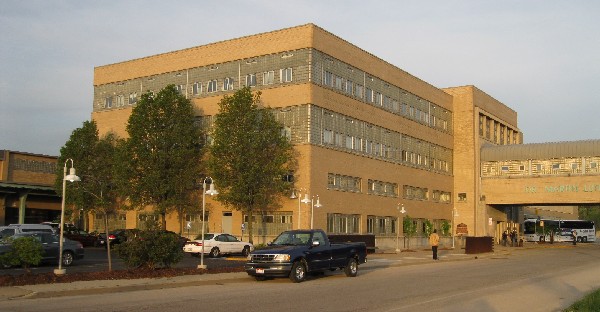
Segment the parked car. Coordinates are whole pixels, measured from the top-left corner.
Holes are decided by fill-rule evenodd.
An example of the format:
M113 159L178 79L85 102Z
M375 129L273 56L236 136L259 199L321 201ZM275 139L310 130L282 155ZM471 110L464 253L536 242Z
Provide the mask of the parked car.
M40 241L43 247L42 262L49 262L54 261L58 262L60 254L60 238L58 234L43 232L28 232L26 233L15 234L11 237L3 240L0 244L0 254L4 254L10 250L13 240L22 237L34 237ZM62 253L62 266L69 266L76 260L82 259L84 256L84 252L83 245L79 242L64 238Z
M50 225L40 224L11 224L9 225L0 227L0 238L6 238L18 234L30 232L40 232L55 233L55 231Z
M226 254L240 254L245 257L254 250L253 245L247 242L240 241L234 236L224 233L204 233L204 254L208 254L212 257L217 257ZM189 253L193 256L199 256L202 252L202 235L200 234L193 240L189 241L184 245L183 250L184 252Z
M263 280L269 277L288 277L294 282L302 282L306 277L307 273L328 271L342 268L347 276L352 277L357 275L359 264L366 263L367 259L367 251L365 242L343 243L331 243L324 230L294 230L282 232L267 248L252 252L248 257L248 261L245 265L245 269L248 275L254 276L256 280Z
M110 241L110 245L113 246L125 242L128 238L132 238L137 236L140 230L136 229L118 229L109 232L108 238ZM99 242L98 242L100 246L106 247L106 242L105 233L100 233L99 236Z
M64 234L63 232L64 237L66 237L72 240L80 242L85 247L86 247L90 246L95 247L99 246L99 240L98 236L94 235L91 234L86 231L78 229L71 229L69 230L65 230Z

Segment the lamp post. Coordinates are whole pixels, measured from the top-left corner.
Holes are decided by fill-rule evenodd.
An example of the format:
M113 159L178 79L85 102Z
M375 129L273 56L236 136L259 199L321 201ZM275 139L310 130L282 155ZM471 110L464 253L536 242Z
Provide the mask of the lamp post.
M396 242L396 253L398 253L400 252L399 245L399 239L400 221L400 214L402 214L402 215L407 212L406 211L403 204L398 203L396 209L397 209L399 213L397 217Z
M314 219L314 207L319 208L323 206L320 204L319 195L316 196L316 202L315 204L314 197L314 196L310 198L308 193L305 193L305 197L303 198L301 202L306 204L310 203L311 205L311 214L310 229L313 229Z
M54 270L54 274L59 275L64 275L67 270L62 268L63 255L64 223L65 200L66 194L66 182L67 180L71 182L82 181L76 174L73 161L70 157L65 161L63 173L62 195L61 212L60 225L59 248L59 259L58 268ZM67 164L70 160L71 166L68 176L67 173Z
M298 189L298 193L297 195L293 189L292 194L290 197L292 199L298 199L298 222L297 229L300 229L301 227L301 202L303 202L300 198L302 194L301 192L307 190L302 189Z
M211 177L206 177L203 181L203 185L202 208L202 226L201 233L202 241L201 260L200 265L197 266L198 269L205 269L208 267L204 264L205 240L205 236L204 238L205 230L205 201L206 203L205 195L208 194L212 196L218 194L218 192L215 188L215 183ZM210 185L208 192L206 188L207 180Z
M452 247L454 250L455 246L455 217L457 217L459 216L458 213L455 208L453 208L452 213Z

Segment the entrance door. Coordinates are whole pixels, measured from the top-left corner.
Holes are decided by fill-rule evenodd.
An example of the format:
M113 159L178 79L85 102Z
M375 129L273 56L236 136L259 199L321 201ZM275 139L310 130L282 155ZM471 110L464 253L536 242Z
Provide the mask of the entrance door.
M232 232L232 212L223 212L222 221L222 230L224 233L228 233L231 234Z

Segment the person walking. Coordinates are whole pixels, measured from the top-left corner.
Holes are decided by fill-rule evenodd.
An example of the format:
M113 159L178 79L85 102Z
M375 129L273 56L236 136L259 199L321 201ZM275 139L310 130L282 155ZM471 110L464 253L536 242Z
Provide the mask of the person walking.
M508 231L506 229L502 234L502 244L505 248L507 244L508 235Z
M573 245L576 245L577 241L577 234L576 230L572 230Z
M433 260L439 260L438 255L437 257L437 252L440 238L438 234L436 229L434 229L432 234L431 234L429 238L429 242L431 246L433 255Z

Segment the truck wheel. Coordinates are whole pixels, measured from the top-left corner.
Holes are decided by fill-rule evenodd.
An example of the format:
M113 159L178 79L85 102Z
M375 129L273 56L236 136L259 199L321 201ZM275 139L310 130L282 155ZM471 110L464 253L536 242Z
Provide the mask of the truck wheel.
M357 276L358 266L357 260L354 258L350 258L345 268L344 269L345 275L349 277L353 277Z
M220 252L218 248L217 247L213 247L215 248L211 249L210 253L210 257L215 258L219 256L220 254Z
M301 261L295 261L293 265L289 277L292 282L298 283L303 281L306 277L306 268L303 262Z

